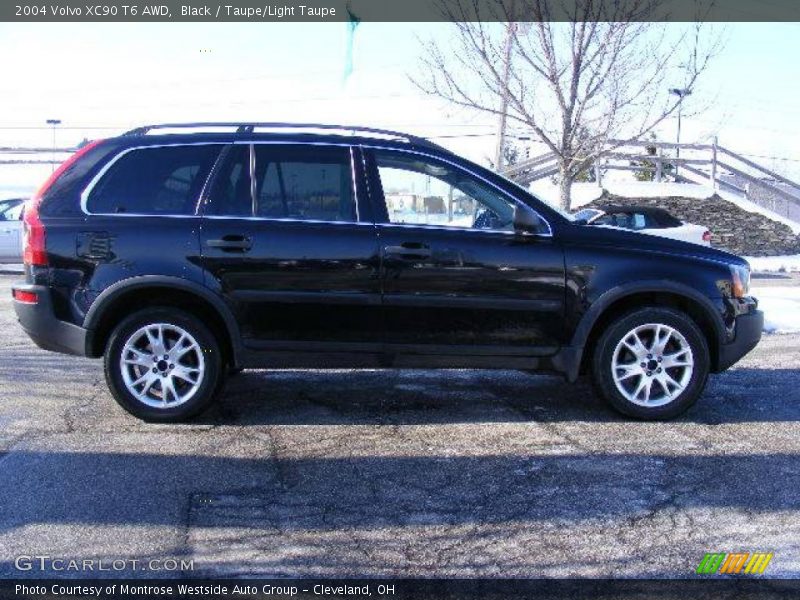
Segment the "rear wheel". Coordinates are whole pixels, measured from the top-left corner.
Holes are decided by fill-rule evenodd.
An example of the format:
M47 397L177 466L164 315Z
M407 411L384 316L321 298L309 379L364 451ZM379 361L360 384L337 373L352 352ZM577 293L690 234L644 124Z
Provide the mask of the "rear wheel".
M705 337L695 322L685 314L673 309L653 307L636 310L623 316L609 326L599 339L592 361L593 381L598 392L619 412L642 419L668 419L681 414L694 404L704 389L709 370L709 352Z
M115 400L128 412L146 421L161 422L173 422L185 420L203 411L211 402L220 386L223 363L217 340L199 319L185 312L169 308L153 308L140 311L123 320L112 333L105 354L105 375Z

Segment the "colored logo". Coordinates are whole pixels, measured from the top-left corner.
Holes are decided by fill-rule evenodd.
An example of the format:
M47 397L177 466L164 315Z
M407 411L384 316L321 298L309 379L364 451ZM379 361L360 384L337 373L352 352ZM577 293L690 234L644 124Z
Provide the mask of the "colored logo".
M765 570L773 557L773 553L706 553L695 571L698 574L762 574Z

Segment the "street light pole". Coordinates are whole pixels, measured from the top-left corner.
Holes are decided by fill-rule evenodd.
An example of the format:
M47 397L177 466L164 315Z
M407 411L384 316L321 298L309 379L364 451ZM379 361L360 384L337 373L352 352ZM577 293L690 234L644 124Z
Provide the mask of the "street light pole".
M686 96L691 95L692 91L687 88L673 88L669 90L671 94L678 96L678 114L676 148L676 159L680 159L680 137L681 129L682 107L683 100ZM675 168L675 176L677 181L679 170L679 163L676 163Z
M512 46L516 28L516 23L512 21L507 24L507 29L504 52L503 81L503 85L497 135L497 141L495 159L495 170L500 173L503 167L503 152L505 144L508 104L508 90L510 75L510 69Z
M63 122L59 119L47 119L46 123L52 127L52 159L51 170L54 171L56 162L55 153L56 155L56 127Z

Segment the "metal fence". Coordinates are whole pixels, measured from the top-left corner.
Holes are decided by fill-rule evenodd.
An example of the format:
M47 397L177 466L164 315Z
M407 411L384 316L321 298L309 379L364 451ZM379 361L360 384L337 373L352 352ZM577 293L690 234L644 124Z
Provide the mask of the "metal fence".
M795 220L800 221L800 184L769 169L748 158L714 142L710 144L683 144L655 141L612 140L607 143L608 150L591 166L591 176L600 186L607 171L630 171L640 173L648 173L653 182L669 181L705 184L717 190L730 191ZM558 174L558 159L555 153L549 152L514 164L502 172L522 185Z

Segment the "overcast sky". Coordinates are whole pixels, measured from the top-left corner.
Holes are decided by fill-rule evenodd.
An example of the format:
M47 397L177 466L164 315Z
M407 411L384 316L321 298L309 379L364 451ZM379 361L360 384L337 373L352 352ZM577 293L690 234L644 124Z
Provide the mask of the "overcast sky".
M495 119L451 107L416 90L408 76L419 69L420 39L447 39L447 24L361 24L356 33L353 75L344 83L345 24L214 24L136 23L128 24L0 24L0 55L4 56L0 94L0 144L51 144L50 132L15 128L44 125L46 118L61 118L64 129L57 134L59 143L70 146L85 137L103 137L140 124L167 121L244 119L330 122L390 127L428 136L492 134ZM800 173L800 79L796 60L800 53L800 24L748 24L725 25L726 48L697 87L693 102L711 107L701 114L684 119L682 141L704 142L718 134L720 143L740 153L778 158L758 158L759 162L793 175ZM481 162L493 153L493 137L446 138L437 141ZM658 130L659 138L674 141L676 124L673 118ZM0 165L0 186L5 175Z

